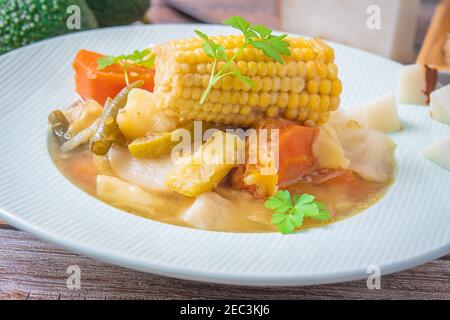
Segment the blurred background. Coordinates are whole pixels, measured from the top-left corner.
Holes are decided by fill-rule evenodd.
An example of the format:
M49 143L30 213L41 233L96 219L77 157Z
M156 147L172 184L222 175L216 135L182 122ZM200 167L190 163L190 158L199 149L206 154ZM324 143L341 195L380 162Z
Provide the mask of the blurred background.
M294 32L309 36L317 36L363 49L404 63L421 62L435 65L444 70L448 69L450 55L450 0L211 0L28 0L0 0L0 54L40 40L65 33L94 28L139 23L219 23L229 16L236 15L243 16L253 23L263 24L279 30ZM81 15L81 21L76 20L77 9ZM78 21L79 27L72 28Z

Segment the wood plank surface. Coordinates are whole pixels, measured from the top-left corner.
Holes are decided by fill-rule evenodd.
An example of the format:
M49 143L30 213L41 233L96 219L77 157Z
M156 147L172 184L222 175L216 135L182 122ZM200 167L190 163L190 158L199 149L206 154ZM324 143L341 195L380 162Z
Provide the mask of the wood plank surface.
M450 255L421 266L399 273L382 277L380 290L368 290L365 281L356 281L347 283L321 286L272 288L268 287L245 287L211 284L188 281L148 274L106 264L62 249L56 246L37 239L24 232L7 228L0 228L0 299L223 299L247 299L251 298L264 299L421 299L450 299ZM79 266L81 271L81 290L69 290L66 285L67 277L67 268L73 265Z

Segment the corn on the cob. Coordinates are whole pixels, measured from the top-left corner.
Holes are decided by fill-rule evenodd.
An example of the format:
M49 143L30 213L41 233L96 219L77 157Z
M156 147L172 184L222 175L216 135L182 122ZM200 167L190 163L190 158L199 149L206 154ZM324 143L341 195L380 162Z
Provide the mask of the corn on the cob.
M286 38L290 45L291 56L284 57L285 64L281 64L264 55L261 50L248 46L236 59L233 64L242 74L250 78L254 84L253 88L237 77L226 76L215 84L204 104L200 104L200 98L208 83L214 59L207 56L202 47L203 39L193 39L172 41L157 47L155 87L154 91L158 100L158 105L171 115L176 115L183 118L238 125L251 125L266 117L281 117L302 122L309 120L319 124L328 121L329 113L339 107L342 85L338 77L338 70L334 62L334 50L319 39L307 40L300 38ZM244 43L243 36L217 36L210 39L225 47L228 56L235 54Z

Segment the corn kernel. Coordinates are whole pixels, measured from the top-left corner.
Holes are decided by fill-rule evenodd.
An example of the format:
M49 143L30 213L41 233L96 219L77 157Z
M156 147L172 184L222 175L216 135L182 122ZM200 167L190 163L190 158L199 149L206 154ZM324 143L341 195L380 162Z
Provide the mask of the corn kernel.
M269 77L264 77L263 80L262 87L262 91L266 92L271 90L272 88L272 79Z
M259 101L259 95L256 93L251 93L249 96L248 104L253 107L254 106L258 105Z
M251 107L247 105L243 107L240 110L240 114L245 116L249 114L250 114L251 110L252 112L252 107Z
M199 87L203 86L202 85L202 75L199 74L195 74L194 77L194 86Z
M253 79L252 77L253 87L250 89L254 92L258 92L261 91L263 84L263 82L261 78L259 77L254 77Z
M306 64L307 69L307 73L306 76L308 79L312 79L316 77L317 76L317 72L316 63L313 61L308 61Z
M320 84L320 92L322 95L326 95L330 94L330 93L332 89L332 82L330 80L326 79L324 79Z
M242 55L245 60L248 61L255 61L255 52L254 48L245 48Z
M299 98L300 98L299 101L299 106L304 108L305 107L308 105L309 97L308 93L306 92L301 92Z
M328 122L328 121L330 117L330 113L328 112L324 112L320 114L319 123L322 124Z
M283 77L281 80L281 84L280 89L282 92L286 92L290 90L291 88L291 78L287 77Z
M282 64L278 62L276 63L277 69L277 75L280 77L286 77L288 72L288 68L286 64Z
M237 64L237 66L240 72L244 75L246 75L248 71L248 64L244 61L238 61Z
M328 66L328 79L333 80L337 79L338 74L338 70L337 66L333 63L329 63Z
M342 84L340 80L336 79L337 80L333 80L332 84L331 95L334 96L339 96L342 92Z
M330 111L334 111L338 109L340 104L340 98L338 97L332 97L330 101L330 108L329 106Z
M298 113L298 117L297 119L301 121L302 121L306 120L309 114L308 110L304 108L301 108Z
M263 77L267 75L268 71L268 67L266 63L262 62L258 62L257 65L257 70L258 68L257 74L258 76Z
M320 84L318 80L314 79L313 80L309 80L307 83L307 89L308 93L314 94L319 92L319 90Z
M291 88L290 90L295 93L299 93L303 90L305 86L305 82L303 78L297 77L293 77L291 80Z
M219 102L220 98L220 91L216 89L214 89L210 91L209 97L211 101L211 102L215 103Z
M272 82L272 91L276 91L274 92L280 91L281 85L281 80L280 78L276 76L277 77L273 77Z
M297 75L298 67L297 68L297 63L294 61L290 61L287 65L288 72L287 72L289 77L293 77Z
M303 60L303 51L299 48L294 48L292 51L294 59L298 61Z
M207 67L205 63L200 63L202 64L198 64L197 67L197 71L199 74L203 74L207 73Z
M188 87L184 88L184 89L182 93L182 97L185 99L190 99L192 96L192 88Z
M232 105L230 104L225 104L222 109L221 111L223 114L227 114L231 113L232 109Z
M231 102L231 92L229 91L223 91L221 95L221 97L219 101L222 104L226 104Z
M201 89L196 87L197 88L193 88L192 93L192 99L197 100L199 100L202 94L202 90Z
M249 98L249 94L246 92L241 92L239 98L239 104L242 105L247 105Z
M275 106L272 106L268 108L266 114L268 115L266 116L272 117L276 117L278 115L279 109L279 108Z
M238 91L240 91L242 88L242 80L240 78L234 77L232 79L232 86L233 90Z
M311 94L308 102L308 106L311 110L318 111L320 108L320 96L316 94Z
M267 64L268 70L267 75L268 73L268 76L272 77L276 75L277 73L277 67L275 62L269 61Z
M308 61L314 59L315 55L314 51L310 48L304 48L303 51L304 60Z
M232 91L230 101L233 104L237 104L239 103L239 99L240 93L237 91Z
M308 120L310 120L315 122L319 119L319 115L320 116L318 112L312 111L314 112L311 112L308 116Z
M289 94L289 95L287 107L290 108L297 108L299 104L300 99L299 94L293 93Z
M320 109L321 111L325 111L328 110L329 107L331 102L330 99L329 95L321 95L320 98Z
M295 108L289 108L285 111L284 115L287 119L291 120L295 120L297 118L298 114L298 110Z
M265 108L270 104L271 100L271 94L268 92L263 92L260 97L259 105L261 108Z
M233 86L233 78L231 76L227 76L223 78L222 79L222 89L225 91L231 90Z
M248 62L248 71L247 75L250 77L252 77L256 75L258 70L256 62L252 61Z
M284 92L281 92L278 96L277 106L281 108L286 108L288 103L289 97L288 93Z
M298 63L297 61L298 75L298 76L304 78L306 76L307 72L307 67L305 62L301 61L299 61Z

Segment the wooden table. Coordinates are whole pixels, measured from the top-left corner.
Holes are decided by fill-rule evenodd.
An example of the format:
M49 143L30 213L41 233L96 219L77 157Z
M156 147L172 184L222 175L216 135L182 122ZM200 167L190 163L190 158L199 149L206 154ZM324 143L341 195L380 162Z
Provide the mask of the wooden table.
M57 246L40 240L25 232L19 231L0 221L0 299L223 299L344 299L348 298L363 299L450 299L450 255L441 258L419 267L383 277L380 290L371 290L367 289L365 280L333 285L302 287L260 288L219 285L186 281L138 272L106 264L62 249ZM198 20L170 8L161 0L153 0L153 6L147 16L154 23L174 22L180 23ZM68 290L66 282L68 277L67 268L74 265L79 266L81 273L81 290ZM424 9L421 15L417 43L420 44L435 2L434 0L426 0ZM223 10L203 10L198 12L197 19L215 22L223 19ZM188 4L187 12L195 11L191 5L199 2L199 0L166 0L175 5L182 3ZM227 15L240 8L245 1L239 0L240 5L231 6L231 10L226 10ZM272 16L269 20L272 25L276 25L276 19ZM209 6L217 0L210 0ZM204 4L208 0L200 0Z

